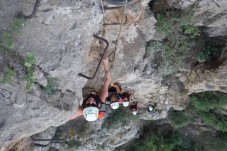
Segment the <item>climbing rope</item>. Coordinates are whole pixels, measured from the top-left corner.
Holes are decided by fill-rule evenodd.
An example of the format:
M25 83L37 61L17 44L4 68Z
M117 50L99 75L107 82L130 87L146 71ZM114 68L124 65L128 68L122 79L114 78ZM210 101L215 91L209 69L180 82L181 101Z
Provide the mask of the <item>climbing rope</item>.
M118 48L119 38L120 40L122 30L123 24L125 13L126 8L128 0L125 0L125 5L123 7L122 19L119 31L117 38L115 41L116 43L115 44L116 46L113 53L114 53L114 56L116 56L116 52ZM114 66L115 58L113 61L113 68L112 72L114 72Z
M120 27L116 40L112 42L116 45L115 46L113 50L109 55L108 57L110 58L111 55L113 55L113 60L109 61L112 62L112 67L111 65L110 71L112 68L112 71L110 72L114 73L114 67L116 55L116 50L117 52L119 40L121 36L122 30L123 25L127 23L127 15L126 17L125 12L128 0L125 0L125 5L122 6L122 12L123 10L121 22L120 23ZM103 33L105 33L105 25L109 25L111 24L106 24L105 21L105 13L104 4L103 0L101 0L102 9L103 15ZM97 88L98 90L101 86L101 82L103 81L99 80L98 84L98 88ZM119 25L119 24L114 23L113 25ZM118 6L117 8L119 8ZM111 9L113 9L112 7ZM101 79L103 79L102 77ZM96 88L96 85L95 86Z

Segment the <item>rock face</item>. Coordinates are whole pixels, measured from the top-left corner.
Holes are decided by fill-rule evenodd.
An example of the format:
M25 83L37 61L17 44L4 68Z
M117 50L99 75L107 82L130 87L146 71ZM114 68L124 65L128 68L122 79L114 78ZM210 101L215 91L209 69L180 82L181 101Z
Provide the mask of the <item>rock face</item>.
M29 94L24 91L25 83L23 82L12 84L1 84L1 93L3 97L1 97L1 146L3 151L5 146L11 142L27 137L44 130L51 126L58 126L66 122L75 111L79 103L82 103L82 90L87 80L77 76L79 72L87 73L89 70L88 62L90 62L88 56L89 52L93 51L91 46L99 46L100 44L93 38L93 34L96 34L102 30L102 13L101 4L97 1L72 1L68 0L63 2L50 0L48 1L42 1L38 9L38 12L33 19L27 20L15 43L15 49L20 56L25 56L29 52L33 52L37 58L36 62L38 73L37 75L39 84L45 86L45 80L46 76L58 78L58 86L56 95L49 97L44 95L37 84ZM117 67L124 58L129 61L125 64L130 64L131 71L133 71L133 67L143 55L145 48L145 42L151 38L154 32L153 29L147 30L149 24L154 25L156 21L153 16L149 16L149 11L144 10L147 6L148 1L144 1L140 3L138 2L126 9L126 14L133 12L128 18L127 26L124 26L119 41L119 50L124 49L120 52L117 52ZM14 3L19 5L18 11L23 10L26 15L32 11L34 4L24 1L23 3L18 1ZM108 41L116 40L119 26L113 26L113 28L107 27L106 31L110 32L105 37ZM121 10L106 12L107 17L112 17ZM131 56L122 55L125 53L130 54L136 51L133 61L128 59ZM13 16L18 12L8 14L6 9L2 14L3 17L5 14ZM118 76L120 72L125 70L123 65L114 76ZM2 28L9 30L9 23L4 23ZM3 1L1 6L7 6L9 1ZM144 24L141 21L145 19L152 22ZM147 31L152 34L144 36ZM135 20L139 23L132 24ZM44 82L39 81L43 78ZM139 35L143 35L141 39ZM16 7L14 4L12 8ZM110 49L114 47L113 44ZM139 49L141 52L137 53Z
M196 17L195 25L200 26L206 27L205 29L205 33L207 38L210 39L208 42L224 46L226 46L227 44L226 35L227 37L227 20L226 9L227 5L226 1L221 0L219 1L214 0L209 2L208 2L204 0L200 0L202 1L198 1L192 2L198 7L196 7L194 16ZM194 70L190 72L187 76L182 76L187 78L184 83L186 87L189 91L189 94L198 92L207 91L221 91L227 93L226 88L227 84L226 81L227 75L227 71L226 60L220 67L214 70L209 71L207 70ZM225 49L227 48L222 48ZM226 53L225 56L226 58Z
M193 5L196 6L195 12L194 15L198 20L198 21L197 25L209 27L218 27L220 28L225 27L227 26L226 22L227 22L226 8L227 4L225 0L212 0L208 2L209 1L203 0L167 0L168 4L169 4L174 7L180 9L184 9L188 7Z
M114 148L118 147L126 143L138 133L138 127L132 123L126 123L128 124L124 124L113 127L107 128L100 128L100 126L92 124L89 129L91 130L90 133L88 133L87 137L82 137L84 138L80 141L85 142L77 149L82 151L91 150L105 150L109 151L114 150ZM92 131L94 132L94 131L98 133L92 133Z
M104 38L108 40L110 45L106 53L111 53L115 48L116 45L111 41L117 41L117 47L115 57L110 56L113 60L111 68L111 72L113 76L113 80L122 84L123 89L130 90L134 93L132 100L138 101L138 106L141 110L140 118L146 120L153 120L165 118L170 107L181 111L186 105L188 101L187 95L196 92L211 90L218 90L226 92L227 76L226 63L215 70L203 72L199 70L197 72L189 70L172 75L166 75L162 72L157 70L154 52L148 52L146 49L146 43L153 39L158 39L155 35L155 28L156 20L148 5L149 0L137 1L125 7L125 10L120 9L112 10L105 10L104 23L118 22L122 23L124 12L127 17L127 23L123 25L109 25L103 26L103 13L101 1L86 0L82 1L76 0L42 0L36 15L33 19L26 21L25 25L15 41L15 51L23 57L29 52L33 52L37 59L36 77L38 78L38 82L31 92L27 93L24 90L26 82L20 82L9 84L0 84L0 146L2 150L7 150L7 145L13 142L40 132L52 126L57 127L68 121L71 115L75 113L79 104L81 104L83 99L82 95L90 94L90 89L97 91L102 84L102 79L103 75L102 66L93 80L87 80L77 75L81 73L92 75L97 65L105 45L93 37L94 34ZM226 36L227 27L226 14L227 3L223 0L216 1L196 0L180 1L169 0L168 2L177 8L183 9L193 5L197 6L194 14L199 19L194 23L198 26L202 26L213 27L206 29L208 37ZM127 142L137 134L138 128L131 123L124 125L120 125L116 128L112 129L101 129L102 122L91 123L90 135L85 136L80 140L85 145L79 150L111 150ZM10 19L19 11L23 10L26 15L32 11L34 4L29 1L14 1L2 0L0 3L0 16L1 25L0 33L9 29ZM41 88L47 84L47 77L52 77L57 78L58 87L56 93L52 96L47 96L42 93ZM161 111L154 114L146 113L146 107L153 103L157 103L157 109ZM1 61L2 71L5 71L8 67ZM187 90L188 93L182 93L182 87ZM105 6L114 6L108 4L104 3Z
M66 122L74 112L82 98L82 94L81 90L86 82L86 80L77 76L77 75L85 67L90 45L93 39L92 35L99 30L102 17L100 9L88 1L81 2L75 1L42 1L37 14L35 18L27 21L18 38L15 44L15 49L21 56L25 56L28 51L31 51L35 53L37 60L37 69L44 73L39 75L47 75L58 78L58 88L57 93L51 97L44 96L38 85L33 88L32 92L28 93L24 92L25 83L15 84L11 85L7 84L1 84L0 88L2 96L0 102L1 117L0 120L1 142L0 146L3 147L11 142L27 137L44 130L51 126L58 126ZM25 9L25 14L28 14L32 11L34 4L20 1L12 3L12 10L15 6L14 3ZM11 2L9 1L1 1L1 7L6 6ZM2 15L16 15L14 14L8 14L9 11L5 10ZM3 24L3 29L9 29L9 24Z

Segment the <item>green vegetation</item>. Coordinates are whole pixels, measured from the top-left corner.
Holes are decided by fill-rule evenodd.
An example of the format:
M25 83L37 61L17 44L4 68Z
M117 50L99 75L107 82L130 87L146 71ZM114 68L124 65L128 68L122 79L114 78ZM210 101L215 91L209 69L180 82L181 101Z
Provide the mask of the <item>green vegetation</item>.
M65 134L66 136L64 129L61 127L57 127L55 134L53 138L60 139L62 139L66 137Z
M26 87L27 88L25 88L27 92L31 91L37 80L35 79L33 74L34 74L36 68L35 63L36 65L36 58L34 53L29 52L25 58L24 63L24 65L26 69L26 73L25 78L27 82Z
M177 31L178 34L184 34L190 38L195 38L200 35L200 30L196 27L191 24L193 22L193 18L191 10L179 11L181 10L171 10L169 11L164 11L156 15L157 20L157 24L156 25L159 31L167 36L167 38L171 38L170 35L172 33L176 31Z
M12 23L11 26L11 31L16 34L17 34L22 30L20 29L24 26L25 22L25 21L26 20L22 19L15 18Z
M163 12L159 14L158 14L156 18L157 18L157 23L156 25L159 31L161 31L163 34L168 35L170 32L171 34L171 25L174 23L172 22L173 20L168 19L167 16L168 15L170 14L166 14L169 12ZM176 17L175 19L177 19Z
M15 19L12 22L11 26L10 24L10 31L6 32L3 32L3 33L0 40L0 51L9 62L12 60L17 60L18 55L13 51L14 47L14 39L15 37L20 31L25 22L25 20L21 19ZM26 87L26 91L30 91L34 85L36 81L36 80L33 75L35 68L36 59L34 54L29 52L26 57L25 57L23 66L24 66L26 70L25 79L27 82ZM4 77L3 81L4 83L8 83L11 82L11 78L15 76L16 76L16 69L10 69L4 73Z
M222 49L211 46L207 45L209 46L206 46L203 50L199 52L197 57L198 61L202 62L211 61L213 59L218 57L221 51L221 50Z
M189 138L187 138L182 135L176 131L172 130L171 127L167 126L161 127L161 125L156 124L154 125L149 125L148 127L148 131L145 131L143 137L142 137L131 142L129 146L126 147L128 148L124 150L129 151L183 151L181 150L190 151L197 151L201 150L201 146L195 142L194 142Z
M3 32L0 40L0 50L3 51L7 52L8 51L13 49L14 48L14 44L13 39L15 35L13 34L18 34L20 31L25 22L25 20L21 19L14 19L11 24L10 29L10 31L8 32Z
M174 134L169 138L168 138L164 136L155 134L152 134L146 138L142 143L136 146L135 147L135 151L166 151L183 150L189 150L194 151L192 150L197 150L193 144L186 139L182 139L184 138L176 134ZM188 146L184 145L184 144L188 143L189 144Z
M36 62L36 58L34 53L30 52L29 52L25 58L25 64L24 62L25 67L26 67L30 70L33 64L34 65Z
M126 114L127 114L125 109L123 107L119 107L119 109L115 110L113 110L113 111L105 121L103 124L103 126L107 127L107 128L118 125L119 124L123 122L124 122L124 121L126 118Z
M192 96L191 103L191 108L192 108L194 112L196 112L199 117L202 121L208 125L212 126L218 130L225 132L227 132L227 117L219 112L222 110L223 105L227 105L227 94L219 92L202 92L204 93L195 94Z
M68 132L70 137L74 137L76 134L75 130L71 129L72 130L68 130L70 131Z
M0 54L4 56L5 60L7 60L6 65L7 63L7 62L11 62L13 60L17 60L17 54L16 56L14 52L13 54L14 43L13 39L14 37L13 33L11 31L7 32L5 32L7 31L3 32L0 38ZM14 69L9 68L7 71L5 71L3 80L0 82L4 83L8 83L12 82L12 78L16 76L16 70ZM12 24L11 24L14 30L18 30L19 32L19 27L15 25L14 20ZM17 23L19 21L18 19Z
M173 110L169 112L168 117L170 119L171 123L172 126L176 129L180 128L185 127L189 124L191 123L191 119L187 116L189 115L186 115L187 113L183 111L175 111Z
M88 132L89 128L89 124L85 123L82 125L78 125L77 128L77 134L79 134L79 136L84 137Z
M200 36L200 31L197 27L193 26L190 24L192 21L190 18L188 19L187 19L185 23L182 24L183 32L184 34L190 38L197 38L195 37Z
M192 105L199 111L203 111L207 112L211 110L217 110L221 108L222 107L227 104L227 94L219 92L205 92L201 93L195 94L191 97Z
M70 139L67 143L70 148L72 148L79 147L81 144L81 142L77 140L73 139L71 141Z
M114 111L108 116L110 117L106 118L102 126L104 127L111 128L109 127L114 127L122 123L125 123L131 120L137 120L138 118L138 116L136 116L132 115L132 113L127 111L126 108L122 107L120 107L116 110L112 110Z
M227 94L219 92L202 92L204 93L193 94L191 97L191 102L188 108L184 111L172 111L174 110L169 111L169 115L168 117L171 122L171 125L176 129L184 127L194 121L191 119L200 119L206 124L215 128L220 131L227 132L227 118L225 115L221 114L222 108L223 106L227 105Z
M75 148L80 146L81 145L81 141L79 141L75 139L76 131L73 129L69 129L69 127L65 125L67 127L61 126L56 129L56 130L55 134L53 138L56 139L66 139L66 141L65 144L62 144L61 145L65 146L66 143L68 145L69 149L71 148ZM80 127L87 127L84 125L82 126Z
M212 112L200 112L199 115L203 122L207 124L208 125L212 126L216 129L220 131L227 132L227 117L225 115L219 114Z
M11 35L7 32L3 32L0 43L1 45L1 50L10 49L10 50L14 48L13 40L12 39Z
M57 89L57 78L49 77L47 79L47 86L42 88L43 92L49 96L53 95L56 91Z
M158 59L162 61L160 71L161 71L165 74L170 74L174 72L178 69L184 67L184 68L188 66L188 61L187 61L191 56L192 51L194 50L194 45L193 41L200 35L200 30L196 27L192 25L193 20L192 17L191 13L189 11L169 10L171 11L166 11L158 14L156 15L157 21L157 28L159 32L163 33L166 37L161 43L161 45L160 46L160 42L151 42L148 49L159 51L161 52L161 59Z
M11 83L12 82L12 78L16 76L16 72L14 70L10 69L4 73L4 76L2 81L0 82L5 83Z

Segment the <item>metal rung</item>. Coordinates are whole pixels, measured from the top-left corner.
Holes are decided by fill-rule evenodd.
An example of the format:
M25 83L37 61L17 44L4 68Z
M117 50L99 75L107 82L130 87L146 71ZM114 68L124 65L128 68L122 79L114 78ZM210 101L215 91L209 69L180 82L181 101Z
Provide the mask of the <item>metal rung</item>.
M95 76L97 72L103 58L105 53L109 46L109 42L107 40L96 35L93 35L94 37L106 43L106 46L104 50L102 56L101 54L101 58L99 62L93 75L94 76L89 77L81 73L80 73L77 75L87 79L93 79Z

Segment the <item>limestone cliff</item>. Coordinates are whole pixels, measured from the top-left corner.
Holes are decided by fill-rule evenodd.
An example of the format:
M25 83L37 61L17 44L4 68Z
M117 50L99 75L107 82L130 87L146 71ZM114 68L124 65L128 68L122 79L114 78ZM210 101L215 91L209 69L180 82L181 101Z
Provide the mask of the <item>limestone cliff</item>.
M112 42L118 40L115 57L109 56L115 61L111 63L111 73L113 76L113 80L122 84L122 88L134 92L132 100L138 101L138 105L140 109L140 119L151 120L165 118L170 107L181 111L188 103L188 95L194 92L213 90L219 90L223 92L227 92L227 67L225 62L219 67L213 70L204 70L192 68L187 68L181 69L169 75L160 70L157 60L157 53L147 50L147 43L152 40L162 40L166 38L158 32L156 28L156 19L152 9L148 5L151 0L138 0L133 3L126 5L125 10L120 9L112 10L104 10L104 15L101 1L95 0L42 0L35 17L26 21L20 33L16 36L13 50L23 58L29 52L33 52L36 57L36 75L37 81L31 92L23 91L27 83L23 80L19 80L14 83L0 83L0 149L5 150L13 146L15 142L45 130L52 126L57 127L67 122L72 114L76 112L78 105L82 103L83 97L92 90L98 90L102 84L102 78L104 74L102 71L102 64L94 79L90 80L78 76L78 73L89 75L93 74L105 45L101 42L92 36L97 35L106 39L110 43L107 53L111 53L116 45ZM179 9L184 9L194 5L193 16L197 19L193 21L193 25L205 28L204 32L207 38L215 39L218 37L226 38L227 34L227 19L226 12L227 4L225 0L188 0L182 1L168 0L168 4ZM80 139L83 145L79 150L111 150L127 142L138 134L139 127L129 123L125 125L120 125L115 129L102 129L101 125L103 121L91 124L90 133L97 131L90 136L87 135ZM10 24L13 17L21 11L28 15L32 11L35 1L19 0L14 1L2 0L0 3L0 34L10 30ZM56 93L52 96L44 95L41 89L46 86L48 77L53 77L57 79L57 88ZM146 113L146 107L154 102L160 111L153 115ZM0 56L1 76L2 79L4 73L9 67L9 63L5 63L4 57ZM122 23L123 17L123 12L127 17L127 21L123 26L119 25L109 25L103 26L103 22L107 23L116 22ZM114 6L109 4L104 1L104 6ZM96 140L98 136L100 138L98 142ZM227 43L224 39L224 44Z

